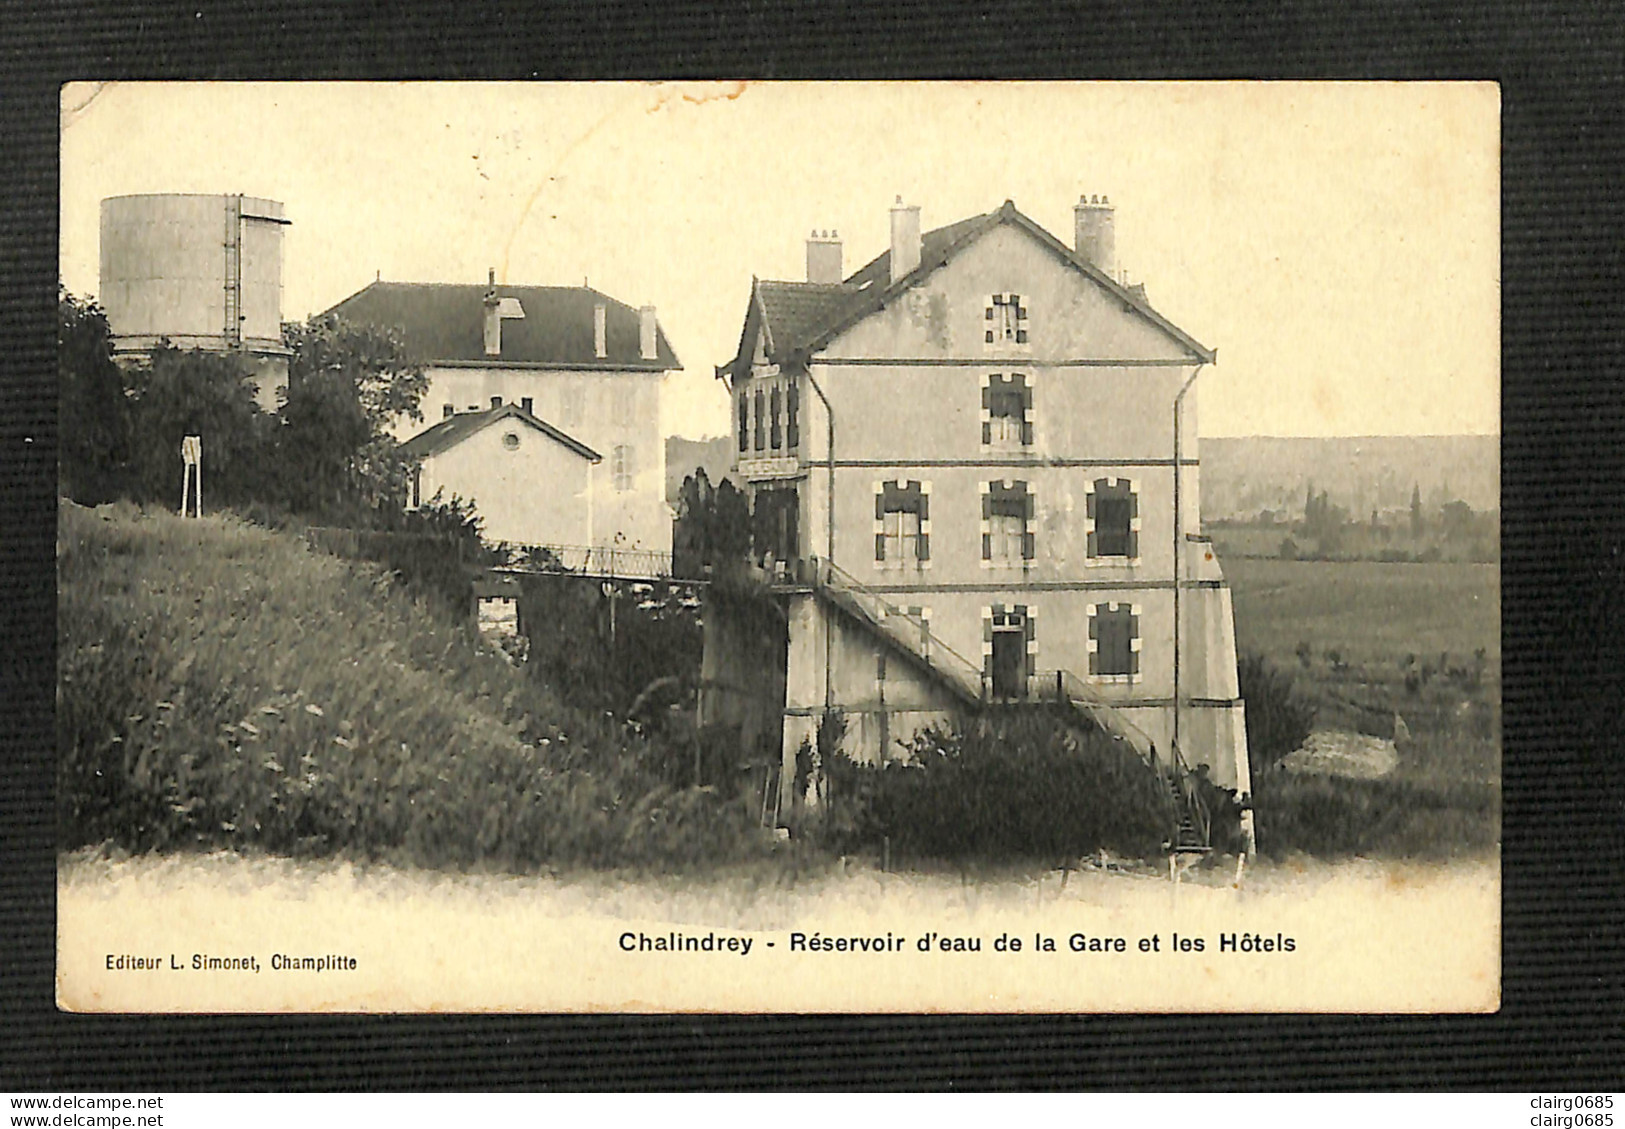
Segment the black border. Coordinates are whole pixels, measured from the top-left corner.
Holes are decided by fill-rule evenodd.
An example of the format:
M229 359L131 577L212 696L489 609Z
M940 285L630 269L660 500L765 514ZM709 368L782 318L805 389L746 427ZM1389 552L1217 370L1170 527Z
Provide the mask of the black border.
M1247 1089L1625 1089L1625 755L1625 646L1625 317L1625 183L1618 176L1625 147L1625 37L1617 5L1520 4L1486 11L1438 2L1230 6L1124 2L1082 8L1017 0L972 9L922 0L881 8L571 4L458 5L195 3L0 3L0 150L6 157L0 180L0 667L0 1089L964 1088ZM500 78L737 77L1467 78L1500 80L1503 100L1503 638L1506 718L1503 1011L1484 1017L336 1017L134 1018L59 1015L53 1008L54 872L50 822L54 630L54 289L57 272L57 86L73 78Z

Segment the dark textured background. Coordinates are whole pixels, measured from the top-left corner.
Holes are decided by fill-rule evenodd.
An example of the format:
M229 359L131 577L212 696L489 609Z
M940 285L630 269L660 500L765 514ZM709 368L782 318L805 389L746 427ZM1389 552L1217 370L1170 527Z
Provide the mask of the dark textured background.
M87 1089L699 1087L1494 1088L1625 1089L1625 757L1621 757L1625 618L1625 319L1622 304L1625 42L1618 5L1515 4L1483 12L1435 2L1196 6L1150 2L1074 7L1014 0L972 8L923 0L871 10L749 3L707 8L613 3L459 5L215 3L186 4L0 3L0 484L0 843L0 1090ZM1504 1007L1493 1017L725 1017L137 1018L58 1015L52 1008L54 855L51 849L57 85L71 78L569 78L736 77L1096 77L1491 78L1503 82L1504 650L1505 708Z

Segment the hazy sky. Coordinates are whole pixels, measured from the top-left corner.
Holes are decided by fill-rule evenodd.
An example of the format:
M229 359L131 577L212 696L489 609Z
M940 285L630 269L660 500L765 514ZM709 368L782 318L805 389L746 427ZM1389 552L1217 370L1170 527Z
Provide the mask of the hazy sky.
M1078 193L1107 193L1116 206L1116 258L1159 310L1219 355L1202 376L1200 426L1206 436L1493 433L1499 430L1499 97L1493 84L157 84L72 84L63 90L61 275L72 292L97 292L98 201L110 195L150 192L248 193L286 204L283 317L295 320L327 308L375 279L481 283L489 266L510 284L590 284L634 306L651 302L686 369L666 384L666 430L695 437L727 432L726 399L711 370L734 355L752 277L803 279L805 238L813 227L840 231L848 273L885 249L893 197L920 204L927 229L995 208L1007 198L1068 244Z

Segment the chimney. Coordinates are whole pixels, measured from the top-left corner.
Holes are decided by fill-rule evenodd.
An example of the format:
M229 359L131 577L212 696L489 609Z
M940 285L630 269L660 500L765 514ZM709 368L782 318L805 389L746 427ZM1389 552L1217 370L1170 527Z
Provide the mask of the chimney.
M836 231L822 231L814 230L806 245L806 280L810 283L839 284L844 278L842 245Z
M484 352L487 357L501 356L501 329L500 300L497 295L493 267L488 272L488 289L484 296Z
M1078 204L1074 206L1075 220L1075 247L1077 255L1115 279L1115 262L1114 211L1106 196L1088 197L1081 194Z
M655 306L646 305L640 308L640 356L647 361L657 359L657 324Z
M606 307L604 303L600 302L595 304L593 312L594 322L594 346L595 358L607 358L606 321Z
M919 266L921 255L921 230L920 209L918 205L906 206L899 195L890 213L891 222L890 275L893 283L911 272Z

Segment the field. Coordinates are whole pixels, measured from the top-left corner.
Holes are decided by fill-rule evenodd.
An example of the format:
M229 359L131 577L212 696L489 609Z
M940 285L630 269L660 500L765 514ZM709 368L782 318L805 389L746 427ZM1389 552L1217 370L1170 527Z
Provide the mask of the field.
M1399 761L1389 777L1368 782L1274 771L1255 780L1261 824L1277 839L1314 854L1377 853L1412 857L1469 854L1489 849L1499 840L1500 776L1500 660L1499 567L1493 564L1328 562L1235 559L1222 562L1233 589L1238 650L1261 655L1294 681L1294 692L1316 709L1315 729L1362 733L1394 741Z
M1406 654L1416 654L1418 662L1447 652L1457 664L1470 658L1481 647L1495 668L1500 658L1499 566L1493 564L1288 561L1250 558L1223 558L1222 564L1233 589L1238 649L1261 653L1279 666L1294 662L1299 643L1308 642L1318 657L1328 648L1338 650L1345 661L1370 663L1402 660Z

